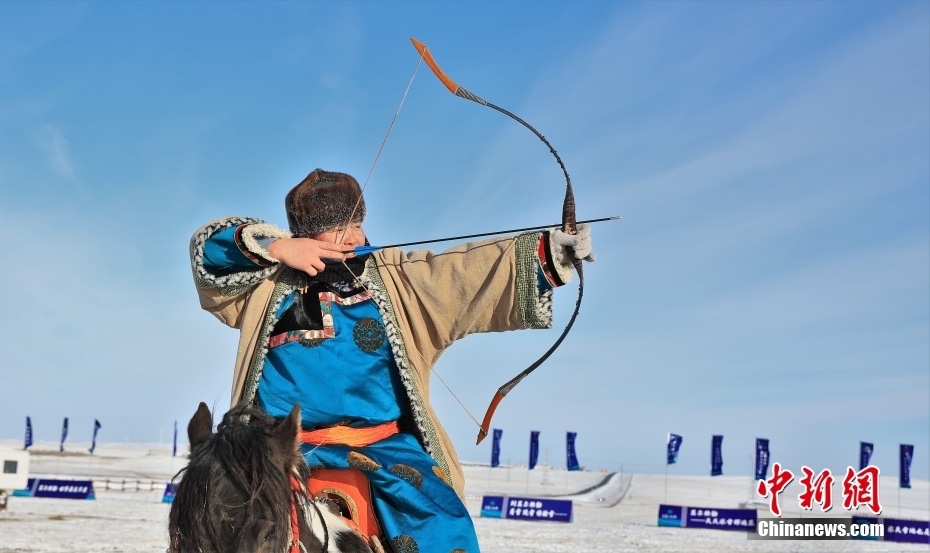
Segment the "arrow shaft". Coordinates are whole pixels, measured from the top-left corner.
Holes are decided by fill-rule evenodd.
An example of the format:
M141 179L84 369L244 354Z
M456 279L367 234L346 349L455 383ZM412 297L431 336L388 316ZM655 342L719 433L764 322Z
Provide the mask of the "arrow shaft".
M352 251L357 255L362 255L382 249L394 247L402 247L434 243L464 239L474 238L539 230L547 228L558 227L560 224L551 224L549 225L543 225L504 230L464 235L434 239L409 242L380 246L358 246ZM620 216L607 217L578 221L579 224L594 223L620 219Z

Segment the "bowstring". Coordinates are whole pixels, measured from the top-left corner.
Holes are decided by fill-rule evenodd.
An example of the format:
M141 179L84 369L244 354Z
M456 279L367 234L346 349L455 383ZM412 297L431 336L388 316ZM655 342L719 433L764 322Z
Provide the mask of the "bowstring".
M337 243L342 243L343 240L362 200L365 191L369 183L374 170L379 161L387 142L413 83L419 68L423 60L423 56L421 55L413 72L399 104L385 134L372 164L362 187L361 192L346 222L346 225Z
M379 160L413 83L418 70L424 59L423 53L421 54L388 128L382 141L362 187L361 192L342 230L342 235L338 237L337 244L342 244L350 225L361 203L365 191L369 183L374 170ZM414 350L421 360L430 370L478 427L482 428L481 424L446 382L432 364L426 361L422 354L414 348ZM359 275L355 280L371 295L370 291ZM353 276L354 274L343 259L342 264Z

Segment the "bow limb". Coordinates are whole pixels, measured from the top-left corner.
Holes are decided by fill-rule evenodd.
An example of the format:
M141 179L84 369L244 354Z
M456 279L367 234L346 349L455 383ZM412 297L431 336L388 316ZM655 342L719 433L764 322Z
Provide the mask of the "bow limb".
M564 233L575 234L576 228L575 201L570 177L562 160L554 148L542 134L521 118L505 109L490 103L460 86L440 69L425 44L411 37L411 41L423 59L438 78L453 94L493 109L515 120L531 131L547 146L559 165L566 181L566 190L563 202L562 229ZM551 354L556 350L571 330L579 312L584 290L584 279L581 260L574 256L571 261L579 277L579 289L575 307L568 323L554 344L536 361L498 389L487 410L480 428L476 443L479 444L487 436L494 413L501 401L516 385L548 359Z

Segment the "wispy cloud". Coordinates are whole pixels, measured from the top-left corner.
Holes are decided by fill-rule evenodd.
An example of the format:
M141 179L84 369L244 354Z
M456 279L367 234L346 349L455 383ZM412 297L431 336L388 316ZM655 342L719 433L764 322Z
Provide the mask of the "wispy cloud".
M54 125L46 123L31 132L31 138L44 153L51 169L58 175L68 178L75 178L75 165L72 159L69 142L61 129Z

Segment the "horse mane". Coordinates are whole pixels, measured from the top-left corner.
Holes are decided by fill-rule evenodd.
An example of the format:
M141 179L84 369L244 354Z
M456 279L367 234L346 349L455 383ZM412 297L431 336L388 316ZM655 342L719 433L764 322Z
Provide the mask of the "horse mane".
M243 513L264 513L271 520L286 524L290 515L291 475L297 476L300 482L306 482L310 471L300 459L296 444L296 435L287 443L286 437L273 435L276 421L257 407L241 405L225 414L215 433L195 444L192 438L190 462L174 478L180 480L176 488L169 519L171 551L211 551L220 538L219 530L223 524L242 527L242 521L223 520L218 513L227 511L229 507L247 507L236 511ZM283 526L279 535L287 535L287 528Z

